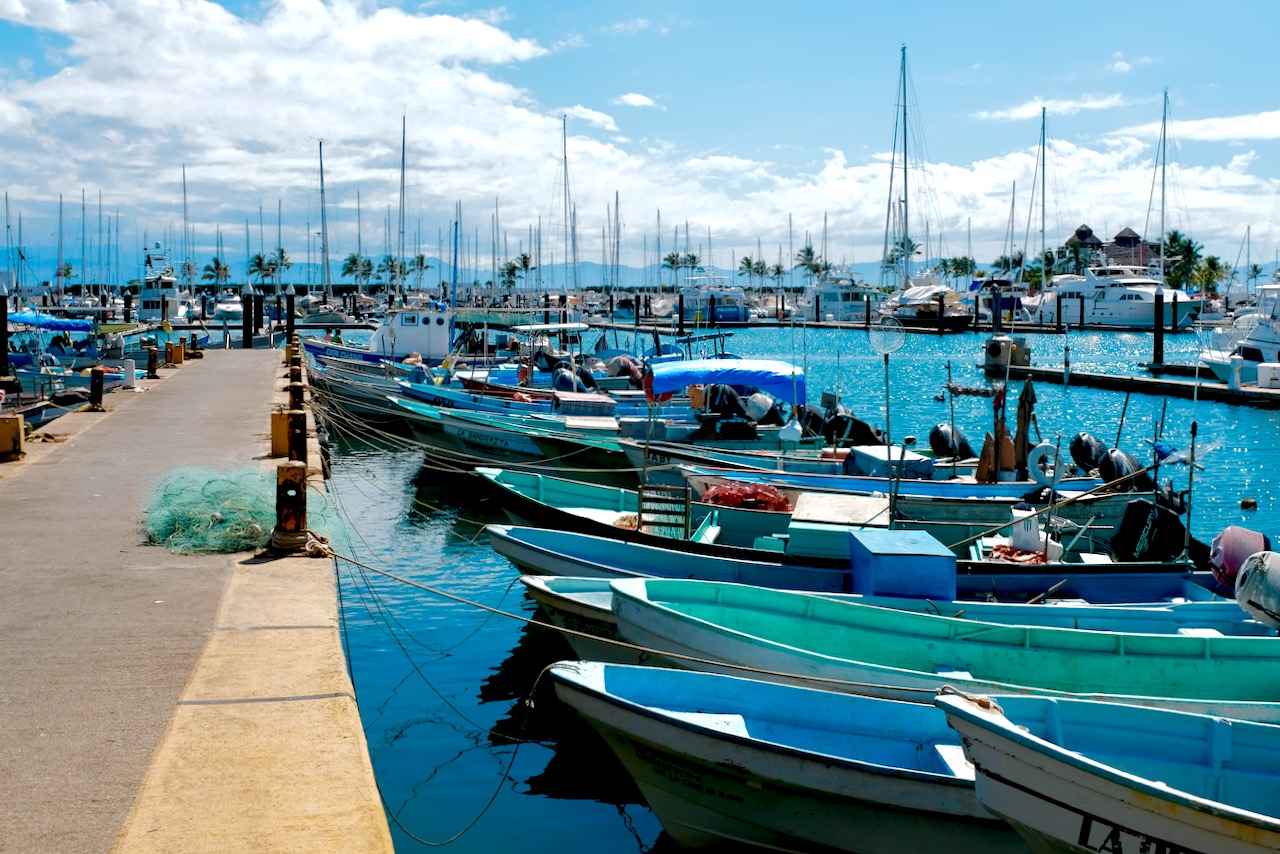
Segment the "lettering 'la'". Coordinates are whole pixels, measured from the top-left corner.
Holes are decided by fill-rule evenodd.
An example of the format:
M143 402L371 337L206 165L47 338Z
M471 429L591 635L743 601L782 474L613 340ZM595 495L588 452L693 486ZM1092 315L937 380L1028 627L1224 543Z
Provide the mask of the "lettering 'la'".
M1101 818L1083 813L1077 843L1088 850L1108 854L1201 854L1201 852L1165 840L1161 840L1128 828L1112 824Z

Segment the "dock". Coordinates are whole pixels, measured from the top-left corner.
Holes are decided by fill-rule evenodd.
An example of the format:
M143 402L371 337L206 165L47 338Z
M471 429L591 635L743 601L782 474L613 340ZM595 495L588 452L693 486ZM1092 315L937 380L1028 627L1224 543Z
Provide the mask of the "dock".
M25 458L0 464L0 514L4 527L0 582L0 712L5 724L0 768L0 852L132 852L327 851L390 853L393 849L340 642L333 559L249 553L184 557L145 542L143 513L159 480L175 468L194 466L219 471L279 465L270 455L271 411L287 400L281 350L206 350L205 358L162 370L157 380L138 380L139 391L106 394L103 412L71 412L43 428L49 441L27 443ZM308 460L308 481L322 488L318 457Z
M1067 374L1062 367L1020 366L1015 365L1007 369L1010 379L1023 379L1029 377L1036 381L1189 399L1193 398L1268 409L1280 408L1280 389L1262 388L1255 385L1245 385L1235 389L1223 383L1194 378L1197 373L1193 370L1162 371L1158 376L1127 376L1072 370ZM1177 378L1182 373L1192 374L1190 378ZM1006 369L1000 366L998 373L1003 377Z

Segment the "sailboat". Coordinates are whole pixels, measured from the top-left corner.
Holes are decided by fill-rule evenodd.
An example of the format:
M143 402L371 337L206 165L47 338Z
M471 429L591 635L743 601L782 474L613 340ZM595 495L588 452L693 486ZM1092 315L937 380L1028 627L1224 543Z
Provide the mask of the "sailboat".
M321 207L321 294L318 298L310 294L300 300L298 305L303 314L302 321L311 324L347 324L352 320L336 303L332 285L328 253L327 219L323 163L323 141L319 142L320 203Z
M889 205L886 218L885 249L882 270L884 274L895 274L897 290L888 297L881 306L881 316L891 316L904 327L933 329L939 332L958 332L968 328L973 319L966 295L949 287L938 276L928 273L912 277L912 259L919 246L910 237L910 196L908 190L908 82L905 45L901 47L900 93L901 186L896 186L897 163L891 163ZM899 153L895 138L894 161Z

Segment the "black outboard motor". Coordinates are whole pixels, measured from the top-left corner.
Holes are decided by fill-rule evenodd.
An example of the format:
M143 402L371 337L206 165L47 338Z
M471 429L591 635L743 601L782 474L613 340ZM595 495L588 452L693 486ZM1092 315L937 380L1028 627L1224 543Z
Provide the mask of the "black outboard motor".
M812 404L806 404L796 416L805 437L815 437L823 434L824 421L826 417L822 409Z
M856 418L844 406L838 406L835 410L829 413L824 422L822 434L826 442L830 445L838 447L861 445L883 445L884 441L879 430Z
M1086 472L1099 469L1107 454L1107 448L1105 444L1090 434L1081 432L1070 440L1069 449L1072 460Z
M551 388L555 391L581 393L589 393L590 389L586 388L574 372L565 367L556 367L552 373Z
M729 418L747 418L747 413L741 397L731 386L723 384L707 384L704 389L705 408L722 419Z
M929 446L936 457L943 458L968 459L976 456L966 436L957 428L953 428L947 424L938 424L929 432Z
M1118 449L1111 449L1104 457L1098 467L1099 473L1105 482L1111 483L1121 478L1141 472L1145 468L1131 455ZM1135 492L1145 492L1154 490L1157 486L1149 474L1141 473L1126 482L1124 491Z
M1110 542L1113 553L1118 561L1168 561L1180 555L1186 542L1186 529L1181 520L1175 513L1150 501L1140 499L1129 502L1121 521ZM1210 569L1210 548L1192 537L1188 556L1198 570Z

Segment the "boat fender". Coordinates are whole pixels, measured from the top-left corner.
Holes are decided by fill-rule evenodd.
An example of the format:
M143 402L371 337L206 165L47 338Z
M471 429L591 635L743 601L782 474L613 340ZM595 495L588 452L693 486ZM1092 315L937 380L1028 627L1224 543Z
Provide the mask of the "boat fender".
M1049 487L1053 485L1054 471L1058 464L1058 454L1056 446L1046 441L1034 447L1028 455L1026 466L1031 477L1039 485Z
M648 371L644 373L643 386L646 398L650 402L664 403L672 399L673 393L669 392L659 395L655 395L652 384L653 378L653 373Z
M1255 619L1268 625L1280 628L1280 554L1270 551L1263 551L1251 555L1243 561L1236 576L1235 593L1240 606Z

